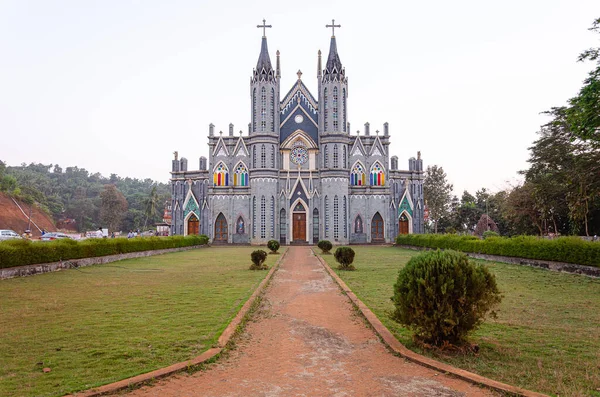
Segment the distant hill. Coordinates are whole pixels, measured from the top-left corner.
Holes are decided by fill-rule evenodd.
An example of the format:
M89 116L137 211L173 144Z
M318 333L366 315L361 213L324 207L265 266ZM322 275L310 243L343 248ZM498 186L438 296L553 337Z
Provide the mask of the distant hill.
M28 218L30 206L22 201L11 197L4 193L0 192L0 229L9 229L13 230L19 234L23 234L29 225L34 237L41 237L40 229L44 229L47 231L56 231L55 225L52 219L48 214L41 210L35 205L31 206L31 215L32 223L29 223Z

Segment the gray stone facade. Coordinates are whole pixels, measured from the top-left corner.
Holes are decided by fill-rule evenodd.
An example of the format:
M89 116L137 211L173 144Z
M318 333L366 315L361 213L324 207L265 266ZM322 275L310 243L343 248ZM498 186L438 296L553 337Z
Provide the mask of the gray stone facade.
M251 111L247 134L234 135L234 127L231 123L227 133L216 133L213 124L209 126L209 158L200 157L198 170L188 170L188 160L175 154L171 170L172 204L172 221L171 234L184 235L195 233L208 235L213 243L246 244L264 244L273 238L284 244L295 242L313 243L325 239L337 244L393 242L398 233L424 233L423 162L419 155L408 160L408 170L398 170L398 157L389 155L389 125L385 123L381 132L372 133L368 122L361 133L351 134L347 116L348 81L337 51L336 39L332 36L329 55L323 69L320 50L318 57L318 97L314 98L302 81L300 71L296 83L284 97L280 96L280 63L278 51L274 70L268 53L267 40L263 36L259 58L250 83Z

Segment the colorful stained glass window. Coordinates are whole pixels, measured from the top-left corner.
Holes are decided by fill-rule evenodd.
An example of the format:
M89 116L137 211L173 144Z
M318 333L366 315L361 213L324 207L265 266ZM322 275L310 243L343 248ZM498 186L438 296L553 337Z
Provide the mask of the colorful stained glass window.
M385 175L383 169L379 163L377 163L379 162L375 163L371 169L370 178L370 184L373 186L384 186L385 184Z
M356 163L353 168L351 174L351 185L354 186L365 186L366 184L366 177L363 166L360 163Z
M246 167L243 163L239 163L236 168L233 177L234 175L234 186L248 186L248 172Z
M226 166L221 162L215 168L213 174L213 178L214 186L229 186L229 174Z

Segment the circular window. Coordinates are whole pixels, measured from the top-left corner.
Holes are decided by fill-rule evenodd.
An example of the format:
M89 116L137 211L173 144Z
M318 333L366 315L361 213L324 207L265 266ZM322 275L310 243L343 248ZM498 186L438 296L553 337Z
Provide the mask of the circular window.
M304 119L302 115L296 115L294 119L295 122L298 123L298 124L303 122L304 120Z
M293 148L290 154L290 159L292 163L300 165L304 164L308 159L308 154L307 150L303 147L296 147L294 148Z

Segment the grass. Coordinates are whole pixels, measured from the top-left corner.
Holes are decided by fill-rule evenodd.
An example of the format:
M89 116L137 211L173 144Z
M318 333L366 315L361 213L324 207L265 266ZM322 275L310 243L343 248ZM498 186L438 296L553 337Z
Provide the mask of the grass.
M600 396L600 280L515 265L482 261L496 276L498 285L504 296L496 320L489 320L472 335L471 341L480 347L479 355L441 355L421 350L413 343L410 331L391 320L388 314L394 309L391 299L398 271L418 252L392 247L352 247L356 252L355 265L357 270L353 272L335 270L347 284L405 346L417 352L493 379L531 390L563 396ZM332 255L322 255L332 268L337 269L337 264Z
M214 345L224 329L266 275L267 271L249 271L251 247L228 247L224 248L209 248L135 259L59 272L0 281L0 331L0 396L58 396L113 382L195 357ZM271 267L280 256L269 255L267 262ZM52 372L44 373L43 368L50 368Z

